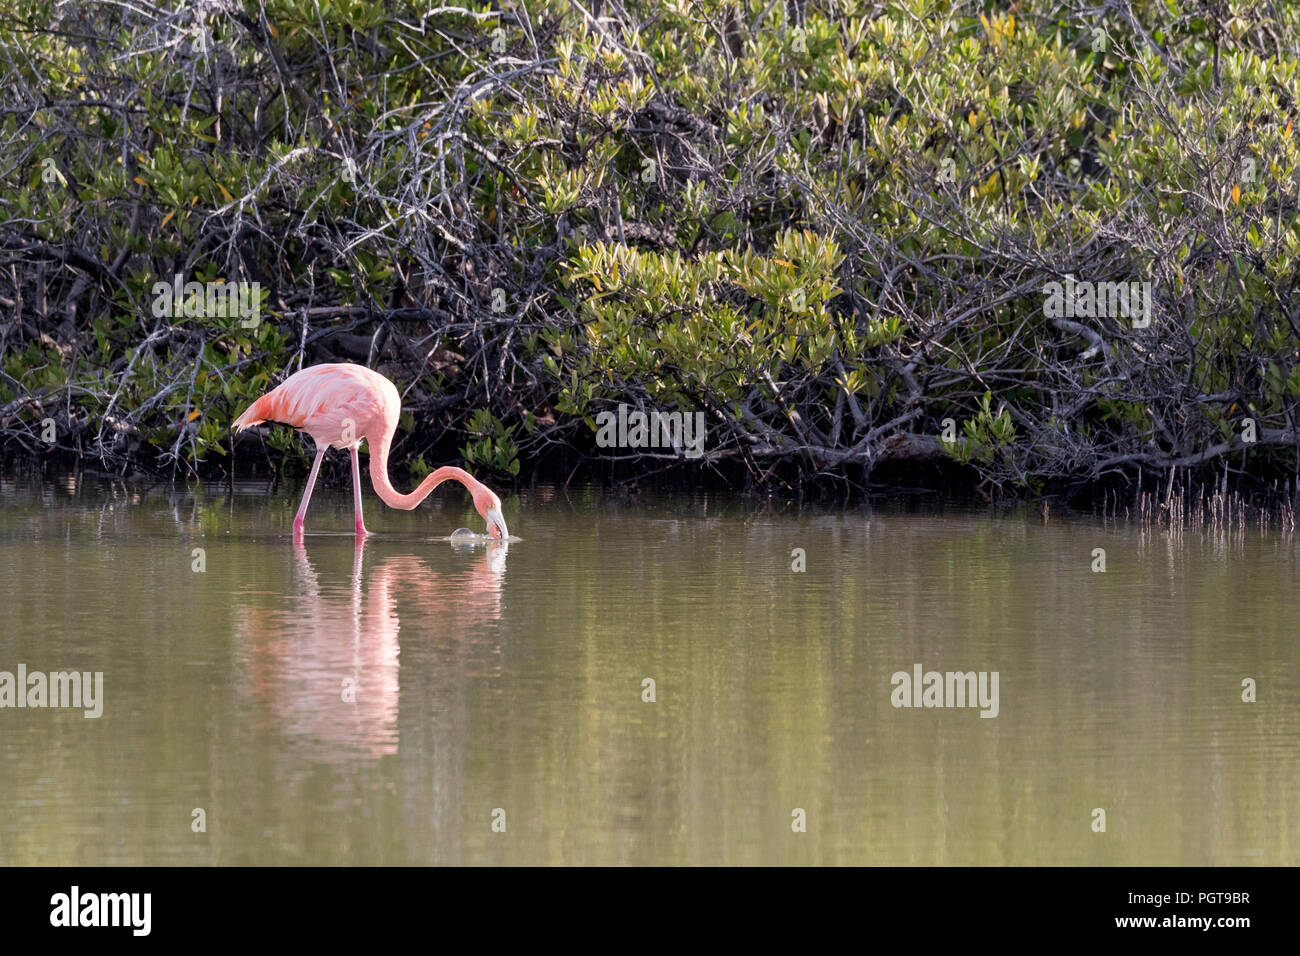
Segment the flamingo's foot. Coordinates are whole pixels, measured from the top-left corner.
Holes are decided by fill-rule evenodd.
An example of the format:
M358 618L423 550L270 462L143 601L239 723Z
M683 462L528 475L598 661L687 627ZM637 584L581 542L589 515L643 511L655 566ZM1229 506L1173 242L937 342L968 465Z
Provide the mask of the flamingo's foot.
M355 533L357 536L366 537L369 533L365 527L362 520L358 519L355 523Z

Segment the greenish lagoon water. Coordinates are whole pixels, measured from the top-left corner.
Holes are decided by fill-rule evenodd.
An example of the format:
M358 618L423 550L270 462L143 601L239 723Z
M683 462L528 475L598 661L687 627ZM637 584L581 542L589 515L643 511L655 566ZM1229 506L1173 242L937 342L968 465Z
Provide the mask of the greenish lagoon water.
M102 672L102 716L90 720L77 708L0 707L0 864L1300 864L1300 625L1296 536L1257 529L1177 534L1081 518L864 507L842 512L757 504L715 495L630 497L548 487L502 494L512 544L440 541L460 526L484 530L462 490L446 485L415 512L387 510L367 491L368 540L353 541L350 492L316 489L302 546L288 532L300 489L272 492L262 485L156 488L95 478L0 481L0 672ZM998 674L997 717L980 717L980 707L897 707L896 675L919 666L925 671ZM1094 548L1106 549L1106 573L1092 572ZM1255 702L1242 701L1244 680L1255 681Z

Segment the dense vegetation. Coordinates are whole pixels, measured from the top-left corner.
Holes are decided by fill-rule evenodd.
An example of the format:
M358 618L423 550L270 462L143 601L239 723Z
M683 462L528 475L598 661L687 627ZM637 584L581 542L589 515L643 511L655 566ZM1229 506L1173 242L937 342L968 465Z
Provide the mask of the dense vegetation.
M678 467L752 478L840 476L861 484L891 462L955 461L990 485L1033 492L1141 472L1284 478L1297 472L1300 386L1296 110L1300 7L1269 0L1121 0L1115 3L688 0L637 2L542 0L464 5L348 0L211 0L177 5L0 0L3 131L0 135L0 436L11 451L78 454L118 466L211 472L231 467L230 422L247 402L305 363L364 362L398 381L408 413L394 454L418 473L462 455L478 470L515 475L541 464L632 458L644 470ZM704 459L596 446L597 415L622 402L645 409L705 411L708 431ZM259 283L259 315L156 314L153 286L182 280ZM1050 307L1050 282L1148 284L1151 314ZM288 461L308 453L291 431L273 427L266 446Z

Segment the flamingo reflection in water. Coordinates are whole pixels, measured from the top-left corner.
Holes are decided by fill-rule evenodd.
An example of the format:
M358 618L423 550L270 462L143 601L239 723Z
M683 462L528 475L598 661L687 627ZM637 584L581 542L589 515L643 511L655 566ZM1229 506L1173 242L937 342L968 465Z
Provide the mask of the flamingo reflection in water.
M508 543L494 540L484 548L453 544L453 550L470 558L467 568L438 573L414 554L384 554L368 572L364 568L366 537L356 537L350 578L329 581L329 571L317 572L301 540L293 545L299 588L280 608L242 600L237 613L245 679L238 683L252 697L247 706L266 722L266 729L292 741L294 748L327 762L346 757L376 758L397 753L399 737L399 641L403 619L408 622L407 668L417 668L422 653L450 653L462 660L460 670L499 673L499 649L492 624L500 618ZM408 681L415 688L427 681Z

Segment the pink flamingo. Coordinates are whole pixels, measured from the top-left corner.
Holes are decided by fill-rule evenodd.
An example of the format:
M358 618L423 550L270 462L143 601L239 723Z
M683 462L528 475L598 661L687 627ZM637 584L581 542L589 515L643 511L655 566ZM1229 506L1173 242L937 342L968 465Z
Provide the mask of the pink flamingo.
M329 447L347 447L351 454L356 535L367 535L363 520L358 449L363 438L369 445L371 479L377 495L391 507L411 511L442 482L451 479L461 482L472 496L476 510L485 519L490 537L504 539L509 537L498 496L464 470L448 466L433 471L409 494L398 493L389 481L387 465L390 447L400 416L400 396L394 384L383 375L362 366L347 364L322 364L300 370L276 388L256 400L233 422L236 432L268 420L284 423L310 435L318 449L299 509L292 523L295 540L303 535L305 514L321 462Z

